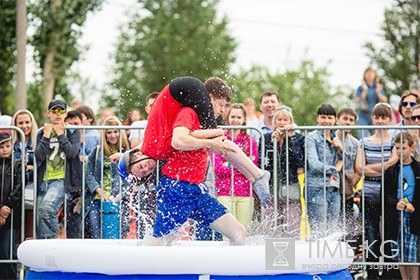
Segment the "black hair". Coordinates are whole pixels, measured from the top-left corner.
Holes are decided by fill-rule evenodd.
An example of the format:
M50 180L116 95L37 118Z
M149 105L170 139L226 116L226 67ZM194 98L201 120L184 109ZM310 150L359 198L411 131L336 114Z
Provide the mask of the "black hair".
M70 111L68 111L65 120L69 119L78 118L79 118L81 122L83 120L83 116L82 115L79 111L73 110Z
M335 118L336 114L336 111L334 107L332 105L328 104L323 104L318 108L317 115L317 116L322 115L333 115Z

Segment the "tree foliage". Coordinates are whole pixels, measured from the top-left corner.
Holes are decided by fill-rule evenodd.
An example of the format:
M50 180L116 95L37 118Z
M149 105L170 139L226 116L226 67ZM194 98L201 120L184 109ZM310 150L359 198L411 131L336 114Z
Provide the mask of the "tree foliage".
M28 87L29 104L33 104L36 116L42 119L47 108L47 105L54 96L58 95L67 100L71 99L70 86L67 78L71 73L70 69L74 62L79 60L83 49L78 42L81 35L81 28L85 22L89 13L98 10L104 0L55 0L37 1L29 1L28 8L31 28L35 30L33 35L30 38L30 42L34 48L34 59L38 68L34 75L36 81ZM37 101L35 104L30 101Z
M228 34L226 18L217 16L216 11L217 0L143 0L139 2L140 8L131 15L129 23L121 27L121 34L118 41L115 56L114 76L110 85L114 88L113 95L105 97L108 106L114 107L118 104L122 113L126 112L131 108L144 106L145 97L151 92L161 90L172 78L186 75L195 76L203 80L211 76L224 76L234 59L233 53L236 46L234 39Z
M381 28L383 38L385 42L384 47L376 47L373 43L369 42L365 45L368 54L373 64L377 65L378 69L382 71L386 87L400 94L404 91L410 89L414 81L419 78L419 70L417 66L420 60L420 1L405 0L407 1L394 1L392 6L384 11L384 21Z
M329 75L326 67L316 68L313 62L309 61L302 61L297 69L290 69L286 70L282 73L277 73L271 74L266 68L255 66L248 70L242 69L239 74L232 77L229 81L234 93L233 102L240 102L249 97L253 97L258 105L261 94L270 90L278 93L283 104L293 108L293 114L296 123L300 125L316 125L316 109L323 103L329 103L341 110L342 104L352 106L350 101L351 90L347 89L333 89L328 81Z
M15 39L16 31L16 1L10 0L0 1L0 53L0 99L0 111L4 114L12 115L14 108L13 104L14 98L15 67L16 37Z

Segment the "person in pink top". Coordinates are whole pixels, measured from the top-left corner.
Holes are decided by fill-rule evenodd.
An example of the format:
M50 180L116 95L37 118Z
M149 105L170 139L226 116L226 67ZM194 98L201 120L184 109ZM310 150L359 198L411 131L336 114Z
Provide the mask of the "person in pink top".
M248 179L240 172L235 168L224 158L220 154L215 154L215 168L216 186L217 198L237 219L246 229L251 221L253 207L252 186ZM228 140L232 140L252 161L256 166L258 163L258 149L256 140L249 135L245 129L234 129L224 133ZM227 124L230 126L242 126L246 125L246 119L247 115L245 106L240 103L230 105L227 117Z

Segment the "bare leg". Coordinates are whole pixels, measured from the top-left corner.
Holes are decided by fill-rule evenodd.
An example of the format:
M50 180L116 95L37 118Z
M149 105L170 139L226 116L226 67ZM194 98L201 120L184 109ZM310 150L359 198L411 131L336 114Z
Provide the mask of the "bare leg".
M231 245L244 245L245 243L246 231L243 225L237 221L237 220L231 213L227 213L216 220L210 224L210 228L221 233L229 238Z
M224 143L231 148L234 149L234 152L228 151L224 157L229 162L233 165L252 183L257 179L263 176L264 172L253 163L249 158L236 144L229 140L225 140Z
M401 276L402 279L404 280L409 279L409 274L408 267L404 266L400 266L399 268Z
M227 149L226 152L225 159L234 165L252 184L253 189L257 195L260 200L263 207L267 206L271 199L269 188L270 173L261 169L256 166L240 148L234 143L228 140L224 140L224 144L232 150Z
M411 279L419 279L419 273L418 266L408 266L407 268L408 272L408 276L411 276Z

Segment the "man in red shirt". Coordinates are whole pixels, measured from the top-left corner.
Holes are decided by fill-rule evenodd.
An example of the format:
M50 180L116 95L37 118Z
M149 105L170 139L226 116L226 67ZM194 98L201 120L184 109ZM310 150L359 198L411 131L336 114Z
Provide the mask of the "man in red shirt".
M171 145L174 150L168 158L163 170L163 176L157 187L157 213L153 233L152 245L158 245L169 244L174 240L176 231L188 218L192 218L204 226L208 226L228 237L233 245L243 245L246 237L245 228L215 198L210 195L204 181L207 168L207 150L211 150L216 153L225 154L226 146L224 142L225 137L207 138L207 136L214 137L214 130L201 130L199 138L193 136L193 132L201 129L197 113L192 108L183 107L175 114L170 128L172 132ZM230 98L230 94L220 98L212 98L213 109L223 110L225 104ZM216 78L218 82L226 84L221 80Z
M141 150L136 149L126 155L119 166L123 178L127 177L131 172L136 178L146 178L154 169L156 165L154 159L166 160L175 150L172 144L173 129L172 124L174 117L182 107L188 107L193 108L198 117L201 130L195 130L190 135L199 138L213 138L225 135L222 129L217 129L215 118L223 113L226 103L231 99L232 93L230 88L222 79L213 77L208 79L204 84L196 78L192 77L181 77L175 79L161 91L155 101L148 117L148 124ZM270 173L259 168L249 159L237 145L227 139L220 148L219 153L241 172L252 184L254 190L262 204L265 208L271 200L268 183L270 177Z

